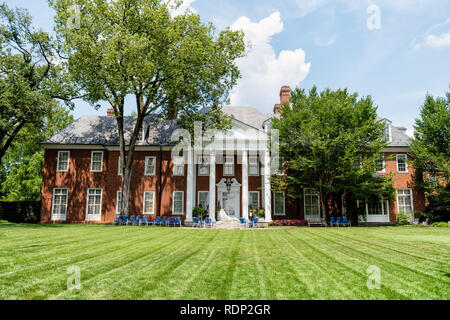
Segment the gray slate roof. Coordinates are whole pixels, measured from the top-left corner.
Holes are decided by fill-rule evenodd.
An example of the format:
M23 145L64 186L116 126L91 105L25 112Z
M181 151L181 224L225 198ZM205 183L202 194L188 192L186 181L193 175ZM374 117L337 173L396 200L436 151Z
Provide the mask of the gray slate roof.
M67 127L56 134L42 144L56 145L60 144L69 145L92 145L115 146L119 146L119 138L116 119L112 117L102 116L83 116ZM159 146L168 146L173 144L170 139L173 132L179 128L176 120L166 120L161 122L153 123L149 116L146 120L149 125L146 134L146 138L144 142L138 142L138 145ZM236 120L246 124L254 128L262 130L265 122L273 117L273 114L264 114L254 107L236 107L228 106L223 108L224 113ZM394 147L404 147L409 145L409 137L405 132L404 128L391 126L391 131L392 141L389 146ZM125 136L126 140L129 140L133 126L134 117L124 117Z

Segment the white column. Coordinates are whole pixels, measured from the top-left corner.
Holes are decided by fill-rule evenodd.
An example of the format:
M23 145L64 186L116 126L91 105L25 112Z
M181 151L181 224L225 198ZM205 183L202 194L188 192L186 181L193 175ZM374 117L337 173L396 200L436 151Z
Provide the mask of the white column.
M242 153L242 217L248 220L249 216L249 207L248 209L249 204L248 193L249 193L248 182L248 153L245 149Z
M271 203L271 194L270 173L270 155L268 151L266 151L263 156L264 158L264 178L263 176L264 184L263 188L264 194L264 200L265 216L266 222L271 222L272 220Z
M210 217L214 223L215 220L216 202L216 157L214 152L211 152L210 159L209 167L210 171L209 190L209 207Z
M188 151L188 155L187 184L186 182L187 187L186 198L186 222L191 222L193 221L192 217L193 205L193 195L194 189L193 191L194 172L193 153L192 151Z

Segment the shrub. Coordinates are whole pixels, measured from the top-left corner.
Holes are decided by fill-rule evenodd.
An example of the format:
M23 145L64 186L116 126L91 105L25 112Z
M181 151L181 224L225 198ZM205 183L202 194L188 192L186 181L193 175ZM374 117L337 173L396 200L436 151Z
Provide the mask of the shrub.
M449 227L449 226L448 222L436 222L431 225L433 227Z
M305 220L273 220L270 225L273 226L307 226L308 224L309 223Z
M399 212L397 215L397 224L400 225L407 225L411 224L411 214L403 212Z

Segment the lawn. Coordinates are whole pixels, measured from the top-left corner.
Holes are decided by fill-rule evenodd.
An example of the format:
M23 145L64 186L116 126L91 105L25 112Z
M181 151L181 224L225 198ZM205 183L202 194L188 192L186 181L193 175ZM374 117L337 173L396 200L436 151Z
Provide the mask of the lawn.
M120 227L104 225L67 225L61 226L0 224L0 299L450 299L450 228L375 227L367 228L297 228L237 231L199 230L150 227ZM381 289L369 290L366 284L368 278L367 269L371 264L381 269ZM71 275L67 273L68 266L78 266L81 271L81 290L67 290L67 280Z

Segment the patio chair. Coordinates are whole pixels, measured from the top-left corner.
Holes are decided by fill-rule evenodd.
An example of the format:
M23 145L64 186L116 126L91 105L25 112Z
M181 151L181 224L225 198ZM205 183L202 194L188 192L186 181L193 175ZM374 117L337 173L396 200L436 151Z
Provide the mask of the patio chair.
M166 226L167 226L168 221L167 217L163 217L161 221L160 219L159 226L163 225Z
M139 222L139 226L141 226L141 224L146 224L148 226L149 221L148 220L146 216L144 216Z
M127 220L126 225L132 224L130 225L133 225L134 224L136 217L134 216L132 216Z
M351 227L351 222L346 218L348 217L343 217L342 220L342 224L346 226Z
M247 220L246 218L240 218L241 227L242 226L244 226L246 229L248 225Z
M211 218L206 218L205 223L205 227L209 227L212 228L214 224Z
M204 223L197 218L192 219L194 220L193 226L194 228L197 227L203 227L204 225Z
M175 228L175 218L173 217L171 217L167 223L167 226L174 226Z
M257 227L258 225L258 218L254 218L248 225L250 227Z
M141 216L137 216L133 224L134 225L140 225L140 224L142 217Z
M175 226L178 225L181 227L182 227L182 222L180 218L178 216L175 221Z
M121 216L117 216L114 222L115 225L120 225L122 222L122 217Z
M335 226L339 227L338 223L337 222L335 217L330 217L330 225L331 227Z
M120 224L121 225L126 225L128 221L128 216L124 216L123 218L122 216L122 220Z
M149 220L149 224L153 225L154 226L157 224L159 224L161 220L161 217L159 216L157 217L155 217L157 218L150 221Z

